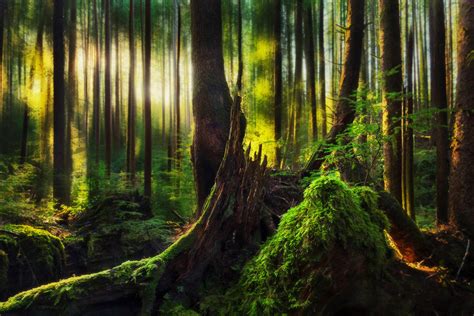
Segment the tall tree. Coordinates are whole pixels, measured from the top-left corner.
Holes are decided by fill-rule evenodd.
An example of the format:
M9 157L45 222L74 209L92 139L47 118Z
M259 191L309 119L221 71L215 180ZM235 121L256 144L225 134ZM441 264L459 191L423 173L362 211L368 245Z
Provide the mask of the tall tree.
M175 124L176 128L175 132L176 152L176 167L179 172L181 168L181 119L180 96L181 92L180 88L181 82L180 78L181 42L180 40L181 36L181 11L180 7L179 0L174 0L174 60L175 90L174 88L175 95L174 99L175 105ZM179 178L178 180L178 188L179 186Z
M313 20L312 3L305 3L304 31L305 41L305 55L307 78L308 92L309 96L309 100L311 111L311 132L313 140L317 140L318 136L317 127L318 127L317 120L316 87L316 77L315 54L315 47L313 29Z
M59 205L69 203L69 192L67 192L66 179L65 145L66 137L66 121L64 73L65 67L64 27L64 0L54 0L53 28L53 47L54 69L54 128L54 145L53 156L54 166L53 189L53 194Z
M315 151L302 172L302 176L308 176L313 171L318 170L321 166L327 154L328 146L336 143L338 136L345 131L354 120L356 115L354 104L355 100L354 97L358 87L362 53L363 49L365 0L349 0L348 3L347 25L348 25L345 36L345 59L339 85L339 94L336 105L334 123L331 129L325 138L325 142Z
M127 134L127 170L132 184L135 180L136 164L135 146L136 122L136 106L135 83L135 69L136 55L134 34L135 30L134 26L135 22L134 17L134 0L130 0L129 13L129 54L130 58L129 81L128 115Z
M4 56L4 44L5 22L5 17L8 3L7 0L0 0L0 102L2 105L1 109L3 114L4 109L3 98L3 75L4 71L3 67L4 61L3 54Z
M70 188L71 184L72 166L73 162L72 155L72 127L76 103L77 94L76 65L77 28L77 0L70 0L69 4L70 8L68 30L68 74L67 109L66 118L67 116L66 127L66 153L65 153L67 177L67 184Z
M302 123L303 103L304 98L303 93L304 88L303 83L303 15L304 11L303 4L303 0L296 0L295 23L295 65L294 88L294 103L295 109L293 143L294 147L293 160L297 160L299 153L300 140Z
M322 118L321 123L322 136L325 137L327 133L327 125L326 102L326 75L325 66L326 68L325 59L325 47L324 43L325 39L324 34L324 0L319 0L319 4L318 37L318 50L319 74L320 92L320 96L321 118Z
M402 85L401 34L399 8L399 4L398 0L379 0L380 32L381 53L382 61L382 71L384 76L383 85L383 130L385 138L384 145L384 181L385 189L394 195L399 202L402 202L402 166L401 151L402 147L401 136L401 115L402 105L401 98L403 89Z
M231 97L225 77L222 44L222 31L221 0L191 0L192 61L194 66L193 73L193 113L195 125L195 130L192 148L192 159L194 168L198 205L198 210L200 211L214 183L215 177L223 156L229 132L230 120Z
M93 0L93 8L94 30L95 61L94 67L93 84L93 135L95 151L95 161L97 165L99 158L100 134L100 68L100 48L99 29L99 25L97 0Z
M458 34L458 51L457 60L459 72L457 82L457 90L456 105L454 111L455 118L454 123L454 131L452 143L451 162L450 184L449 194L450 222L468 234L471 238L474 237L474 169L472 165L474 158L474 115L471 114L474 110L474 64L473 60L474 50L474 2L470 0L460 0Z
M105 10L105 86L104 84L105 90L104 117L105 137L105 157L106 173L109 177L111 173L111 160L112 138L112 111L111 113L112 105L111 76L111 23L110 0L104 0Z
M414 49L414 27L413 25L408 32L408 26L406 29L408 33L406 41L406 61L407 67L406 71L407 81L405 100L404 116L403 143L403 155L402 159L403 173L403 197L404 201L403 206L409 216L415 221L414 198L414 155L414 143L413 138L414 134L413 129L413 118L412 120L414 102L413 97L413 75Z
M438 224L448 224L448 187L449 165L449 144L448 121L448 109L446 73L445 34L444 4L442 0L432 0L430 3L430 44L431 66L431 107L437 110L436 114L435 137L437 161L436 164L436 182L437 220Z
M144 173L144 195L150 198L152 190L151 186L152 160L152 137L151 114L151 43L152 39L151 26L151 0L145 0L145 67L144 86L145 92L144 115L145 125L144 123L145 133L145 150Z
M273 33L275 46L274 49L274 81L273 85L274 91L274 130L276 146L276 158L275 156L276 166L280 167L281 162L281 147L280 143L282 135L282 100L283 96L282 61L282 44L281 40L282 34L282 14L281 10L282 6L281 0L274 0L274 28Z

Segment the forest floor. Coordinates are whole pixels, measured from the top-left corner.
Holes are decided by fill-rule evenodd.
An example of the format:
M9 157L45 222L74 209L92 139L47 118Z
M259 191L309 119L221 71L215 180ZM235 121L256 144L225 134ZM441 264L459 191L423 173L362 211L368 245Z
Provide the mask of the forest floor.
M193 225L168 222L154 216L147 200L137 194L116 194L108 197L81 213L73 215L66 212L57 214L46 224L40 219L37 223L33 217L23 223L19 220L13 225L5 225L0 231L0 259L7 259L0 262L0 276L3 280L0 289L1 299L5 300L16 293L72 276L94 273L117 266L123 262L156 256L191 229ZM393 257L388 262L374 292L362 291L349 282L340 293L332 293L328 305L339 304L342 294L344 300L357 301L345 309L325 314L366 314L368 304L372 311L396 310L398 315L431 313L435 315L462 315L468 311L473 311L474 294L474 260L468 241L462 234L443 229L426 231L422 233L435 250L427 258L414 262L406 261L393 242L391 246ZM193 304L187 299L183 300L179 293L173 292L165 305L167 313L178 315L192 311L207 314L220 314L213 301L220 300L223 309L235 303L228 296L249 268L244 268L245 262L254 262L255 249L246 254L234 253L228 261L235 265L233 272L227 273L223 280L209 279L207 288ZM291 177L275 177L267 195L282 197L281 201L269 200L264 203L271 209L275 218L285 217L286 211L297 204L301 193ZM330 259L337 260L334 273L344 275L355 272L344 262L346 257ZM283 248L292 241L299 228L294 229L290 238L282 237ZM377 293L378 299L364 297L359 293ZM39 227L44 230L25 230L23 224ZM293 275L296 282L309 276L303 275ZM57 253L52 253L48 247L58 249L57 242L61 244ZM283 236L284 228L279 227L276 234ZM47 234L48 242L36 236ZM55 260L42 260L51 257ZM320 261L311 264L321 265ZM400 307L399 302L406 302Z

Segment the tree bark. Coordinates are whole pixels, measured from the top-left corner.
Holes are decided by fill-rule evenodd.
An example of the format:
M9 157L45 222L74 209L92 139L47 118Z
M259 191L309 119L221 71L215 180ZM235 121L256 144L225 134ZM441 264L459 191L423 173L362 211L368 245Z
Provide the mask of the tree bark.
M104 117L105 137L105 157L106 173L107 177L110 177L111 171L111 161L112 139L112 102L111 79L111 35L110 0L105 0L105 86L104 84L105 90Z
M461 0L459 12L460 13L458 29L458 53L457 60L459 72L457 83L457 94L455 110L454 133L452 143L450 185L449 196L450 218L450 222L470 236L474 238L474 169L471 164L474 160L474 116L472 113L474 110L474 93L473 89L474 81L474 63L472 62L474 47L474 2L467 0Z
M340 82L340 90L338 99L336 105L336 112L333 126L325 138L325 142L315 151L302 172L302 176L308 176L311 172L316 171L320 168L327 154L326 150L337 142L337 136L344 132L347 128L355 119L354 94L358 87L361 64L361 59L363 47L365 1L359 0L350 0L348 3L348 9L347 26L345 48L345 61Z
M382 71L384 76L383 89L383 131L386 138L384 142L384 185L386 190L394 195L400 203L402 201L402 167L401 152L402 148L401 135L401 115L402 105L401 101L403 89L402 84L401 36L400 27L399 7L398 0L379 0L380 29L380 36L382 63Z
M127 132L127 171L131 182L134 183L135 179L136 165L135 144L136 123L136 107L135 84L135 63L136 59L135 40L134 31L135 33L134 8L134 0L130 0L129 15L129 52L130 58L129 81L128 117Z
M95 151L95 161L97 165L99 161L100 132L100 68L100 50L99 27L98 13L97 2L99 0L93 0L93 9L94 29L95 51L94 78L93 76L93 135Z
M181 10L180 5L178 0L174 0L174 44L174 58L175 90L174 88L175 96L175 122L176 126L175 133L176 150L175 154L176 162L176 168L179 174L181 167L181 128L180 87L181 82L180 73L181 47ZM179 191L180 182L179 175L177 178L177 186Z
M281 40L282 34L282 24L281 11L282 5L281 0L274 0L274 17L273 34L275 43L274 52L274 102L274 121L275 147L275 158L276 166L280 168L282 157L280 142L282 137L282 100L283 96L282 65L282 45Z
M194 168L198 206L200 211L214 183L215 177L223 156L226 142L228 137L230 120L231 97L227 83L225 79L222 42L221 0L191 0L192 45L193 79L193 112L195 128L192 150L192 159Z
M152 169L152 137L151 114L151 85L150 87L151 79L151 40L152 42L151 33L151 0L145 0L145 72L144 76L145 102L144 106L145 134L145 150L144 173L144 195L151 198L152 189L151 187L152 183L151 179Z
M53 159L54 163L53 184L53 194L58 203L58 207L63 204L69 204L69 195L67 191L66 180L66 163L65 159L66 123L65 94L64 74L65 60L64 35L64 0L54 0L53 30L53 47L54 69L54 133L54 140Z
M316 100L316 78L315 55L315 47L313 31L313 19L312 4L306 4L305 7L304 30L305 42L305 56L307 77L307 81L310 107L311 109L311 127L312 141L317 141L318 137L317 107Z
M321 125L322 137L324 138L327 133L327 125L326 102L326 71L325 69L326 65L325 61L324 26L324 0L319 0L319 6L318 37L319 45L318 49L319 67L320 96L321 118L322 118Z
M437 159L436 166L436 187L437 221L438 225L444 225L448 223L448 188L449 166L449 153L448 110L446 71L445 40L445 33L444 5L443 0L432 0L430 3L430 39L431 69L431 107L437 110L434 130L435 132L436 154Z
M294 126L294 130L292 142L293 147L292 160L293 164L295 164L299 156L302 133L302 128L301 130L304 98L303 91L304 93L303 78L303 4L303 0L296 0L295 25L295 69L293 97L293 101L295 109L293 121Z

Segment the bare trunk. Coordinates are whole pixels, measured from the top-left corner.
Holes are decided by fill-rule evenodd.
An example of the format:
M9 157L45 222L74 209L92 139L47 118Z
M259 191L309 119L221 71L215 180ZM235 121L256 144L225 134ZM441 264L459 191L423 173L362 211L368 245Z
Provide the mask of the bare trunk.
M431 107L437 110L436 117L436 125L434 126L437 158L436 167L436 181L437 221L438 225L443 225L448 223L448 188L449 166L449 144L448 121L448 104L446 86L447 88L446 77L445 38L444 4L442 0L432 0L430 3L430 32L431 74Z
M454 132L452 143L450 183L449 197L450 209L450 223L467 233L471 238L474 237L474 169L471 164L474 160L474 117L471 112L474 111L474 93L473 89L474 81L474 64L471 59L472 53L474 50L474 2L467 0L460 0L460 11L458 41L458 55L457 59L459 72L457 84L457 94L455 111Z
M401 133L402 87L402 70L399 10L398 0L379 0L380 30L380 35L382 62L382 71L384 76L383 89L383 131L386 138L384 145L384 183L385 189L396 197L399 202L402 202L402 165L401 152L402 148Z

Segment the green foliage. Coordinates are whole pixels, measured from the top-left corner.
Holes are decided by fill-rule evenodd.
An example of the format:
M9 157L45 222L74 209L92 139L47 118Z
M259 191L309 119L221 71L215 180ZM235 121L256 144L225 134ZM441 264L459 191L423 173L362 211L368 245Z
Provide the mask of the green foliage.
M13 223L38 221L37 219L53 213L52 203L38 203L38 191L43 190L37 186L42 174L41 168L34 165L26 163L22 165L11 163L7 160L0 160L0 223L4 222Z
M420 150L416 150L414 154L414 167L415 175L414 179L415 201L415 211L417 215L417 224L423 228L434 228L436 223L436 216L435 211L436 207L435 202L436 188L435 184L436 176L436 154L434 149L422 149Z
M338 273L355 274L364 272L356 271L351 262L355 256L364 256L368 277L377 278L381 273L389 255L388 248L383 231L387 228L387 219L376 207L377 194L367 188L350 188L334 175L317 179L305 190L303 203L289 210L282 218L276 234L265 243L258 254L245 267L238 285L231 290L226 297L220 299L222 303L218 309L227 303L227 308L235 314L270 315L302 311L316 303L333 286ZM340 253L344 256L341 262L334 253ZM239 311L235 311L236 305Z

